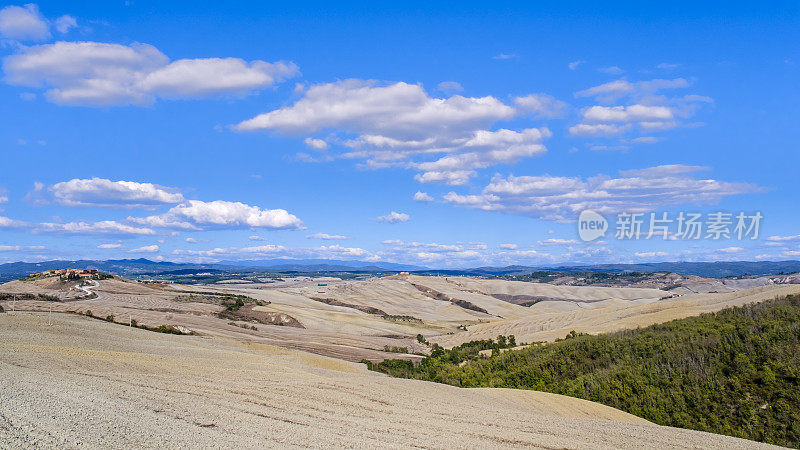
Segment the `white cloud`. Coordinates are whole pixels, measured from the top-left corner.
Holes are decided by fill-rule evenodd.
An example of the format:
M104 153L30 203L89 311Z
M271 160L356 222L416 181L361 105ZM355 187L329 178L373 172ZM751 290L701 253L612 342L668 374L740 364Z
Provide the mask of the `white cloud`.
M377 217L376 220L380 222L391 223L396 223L407 222L410 218L409 214L402 213L398 213L393 211L388 214L383 216Z
M717 249L717 251L725 253L738 253L743 251L744 249L740 247L725 247L727 248L723 248Z
M180 59L148 74L141 83L145 91L165 98L198 97L226 94L245 94L250 91L273 85L276 82L293 77L299 72L296 64L283 62L272 63L256 60L249 63L239 58L205 58L201 59Z
M611 136L623 133L628 131L632 128L630 124L621 125L613 124L584 124L582 123L569 127L569 133L573 136L590 136L594 137L601 136Z
M101 249L118 249L122 247L122 245L121 244L109 243L103 243L105 244L101 244L96 248Z
M64 182L57 183L49 188L55 202L61 204L69 206L89 206L131 208L153 206L163 204L179 203L184 200L183 195L173 188L169 188L149 183L143 183L128 181L113 181L96 177L91 179L74 179Z
M689 87L690 83L685 78L678 78L674 79L655 79L648 81L644 81L633 83L626 80L616 80L586 89L575 93L575 97L596 97L608 101L630 95L636 100L640 99L644 97L651 96L659 90L683 88Z
M73 16L67 15L63 15L55 20L54 26L58 32L63 34L67 33L70 29L78 27L77 20Z
M273 130L288 133L311 133L328 128L335 128L354 133L394 137L428 135L438 132L449 133L455 129L469 129L513 116L514 110L493 97L474 98L455 96L445 99L430 98L421 86L402 82L382 86L373 81L345 80L338 82L312 86L305 93L304 97L293 105L259 115L236 126L237 131Z
M267 256L281 258L317 258L326 259L339 258L348 259L357 258L371 260L376 257L368 251L360 248L335 245L314 247L310 248L289 248L282 246L269 244L258 246L235 248L217 248L206 250L189 250L179 249L171 252L175 255L184 255L207 259L217 259L221 257L231 258L246 259L262 256Z
M635 177L654 178L677 175L692 173L700 171L707 171L712 168L705 166L694 166L688 165L676 164L674 165L663 165L642 169L621 170L620 175L628 177Z
M542 94L532 94L515 98L514 101L520 108L537 118L557 118L562 117L568 107L567 103L556 99L550 95Z
M630 139L629 142L632 143L649 144L659 142L660 140L659 138L650 136L643 136L641 137Z
M131 253L154 253L159 251L159 246L157 245L150 245L148 246L144 246L134 249L128 251Z
M30 246L4 245L0 245L0 252L13 251L38 251L46 249L44 246Z
M466 184L472 176L474 176L476 172L471 170L459 170L437 171L428 170L423 173L415 175L415 180L421 183L443 182L449 185L454 185L454 186Z
M324 233L316 233L314 234L308 235L307 238L311 239L334 240L343 240L348 239L347 236L339 235L332 235Z
M238 228L242 227L280 229L302 229L302 221L295 216L282 209L264 209L239 202L218 201L206 202L195 200L190 200L173 207L164 214L140 218L132 217L127 218L132 222L157 227L162 227L188 229L200 229L204 226L222 228Z
M549 238L549 239L538 241L538 244L543 245L575 245L579 243L577 240L571 239L553 238Z
M800 251L788 250L784 251L780 254L783 256L791 257L800 256Z
M120 235L154 235L155 233L152 229L132 226L113 221L108 220L97 222L79 222L57 223L42 223L35 231L48 233L46 232L69 234L84 234L91 235L95 234Z
M511 250L519 248L517 244L510 244L506 243L508 244L501 244L498 246L502 249L511 249Z
M552 136L547 128L539 129L534 128L517 131L502 129L495 131L480 130L474 133L463 145L464 152L445 156L435 161L412 164L423 172L415 177L420 182L443 181L451 185L464 185L476 169L484 168L501 163L513 164L520 159L537 155L545 152L546 148L540 143L543 139Z
M330 146L327 142L321 139L317 139L308 137L303 141L307 146L315 150L325 150Z
M777 242L783 242L796 241L800 240L800 235L792 235L790 236L773 236L767 237L766 241Z
M414 200L420 202L430 202L434 200L430 195L424 192L418 191L414 194Z
M19 53L4 58L3 65L7 82L14 85L49 88L46 95L50 101L61 104L96 106L152 103L157 98L184 98L246 93L272 85L276 82L296 75L298 71L294 63L256 61L248 62L235 58L182 59L170 63L169 58L151 45L136 43L127 45L93 42L56 42L51 44L23 48Z
M571 70L576 70L579 66L585 62L586 61L582 61L578 60L579 61L573 61L568 64L568 68Z
M679 68L682 65L677 63L672 63L662 62L655 67L658 69L667 70L671 70Z
M11 5L0 10L0 36L10 39L39 41L47 39L51 36L47 21L40 13L38 7L34 4L28 4L22 7Z
M674 117L672 110L670 108L662 106L651 106L635 104L634 105L609 107L601 106L593 106L587 109L583 113L583 120L590 123L613 122L665 121L671 121Z
M660 257L669 256L669 254L670 253L658 251L660 252L638 252L634 253L635 256L641 258L647 258Z
M198 243L198 240L194 238L188 237L186 239L185 237L185 242L190 243Z
M575 220L577 213L585 209L592 209L602 213L651 211L661 207L682 204L712 204L727 196L763 191L759 187L746 183L734 183L708 179L697 179L690 176L686 166L670 166L644 169L637 173L647 175L616 178L601 176L585 179L571 177L535 176L510 176L506 178L495 176L480 195L462 195L452 191L444 196L445 201L463 207L516 214L563 222Z
M457 82L453 81L443 81L437 85L437 89L442 92L459 92L464 90L461 84Z
M8 218L9 217L0 216L0 228L11 229L19 229L26 228L30 226L30 224L26 222Z
M492 59L499 60L506 60L518 58L518 55L514 54L500 53L500 54L493 56Z
M502 163L514 163L520 159L541 153L546 150L540 141L550 136L549 130L531 128L518 131L503 129L493 131L488 128L497 121L510 119L526 111L523 105L528 105L534 114L553 114L562 107L558 101L543 96L524 98L518 108L507 105L493 97L465 97L457 95L446 98L431 98L420 85L404 83L381 84L374 81L346 80L340 82L311 86L300 100L291 105L262 114L233 127L240 131L268 130L288 134L313 134L331 130L334 134L327 142L336 142L351 150L328 158L364 159L367 168L401 167L421 170L417 180L424 182L443 181L452 184L462 184L475 174L474 170ZM430 155L445 154L432 162ZM297 155L306 160L317 160L306 155ZM307 144L317 138L308 137Z
M625 72L624 70L617 66L611 66L607 67L599 68L598 71L602 73L613 75L617 75L621 74Z
M625 80L617 80L574 93L577 98L593 97L599 103L614 103L624 98L628 103L623 105L592 105L583 109L581 123L571 126L568 130L573 137L609 137L633 131L635 126L636 132L649 134L653 132L668 130L681 126L692 126L692 123L684 123L686 119L691 118L702 103L712 102L710 98L697 95L685 95L681 97L670 97L660 94L660 90L686 88L691 85L685 78L655 79L647 81L633 82ZM652 143L659 140L652 136L640 136L621 140L621 144ZM594 145L594 149L627 149L626 145Z

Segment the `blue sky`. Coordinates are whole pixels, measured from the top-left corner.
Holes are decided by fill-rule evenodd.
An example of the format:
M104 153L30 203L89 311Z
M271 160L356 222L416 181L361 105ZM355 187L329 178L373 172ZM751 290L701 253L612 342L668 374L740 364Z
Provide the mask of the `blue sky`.
M132 1L18 4L0 3L2 68L0 144L5 168L0 183L0 262L62 258L153 258L180 262L285 258L324 258L403 262L435 267L640 261L794 259L800 256L800 220L796 208L800 53L797 2L673 4L668 8L624 3L464 4L457 11L432 3L324 5L254 4L232 5ZM621 212L641 213L646 224L652 212L675 218L681 212L763 215L757 239L658 239L615 239L615 220ZM597 210L612 223L606 237L587 243L578 238L576 219L583 209Z

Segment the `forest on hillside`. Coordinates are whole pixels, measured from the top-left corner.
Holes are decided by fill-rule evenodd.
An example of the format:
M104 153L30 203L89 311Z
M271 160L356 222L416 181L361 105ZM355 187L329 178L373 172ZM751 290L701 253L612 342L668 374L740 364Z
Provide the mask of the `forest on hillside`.
M432 381L464 387L500 387L538 390L587 399L620 409L659 424L723 434L791 447L800 447L800 296L789 296L761 303L726 309L718 312L642 328L601 335L584 335L573 332L564 339L553 343L535 343L526 348L511 351L513 336L467 343L449 350L434 345L431 354L416 365L404 360L387 360L377 364L367 362L370 369L401 377Z

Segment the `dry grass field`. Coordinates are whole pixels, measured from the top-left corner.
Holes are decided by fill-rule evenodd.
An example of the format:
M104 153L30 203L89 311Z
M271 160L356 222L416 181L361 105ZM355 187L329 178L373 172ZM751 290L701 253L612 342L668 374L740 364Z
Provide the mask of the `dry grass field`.
M252 448L256 447L449 448L529 447L533 448L758 448L766 445L718 435L658 426L612 408L586 401L539 392L498 389L465 389L432 383L390 378L367 370L361 365L289 349L221 337L168 335L130 328L79 315L16 312L0 314L0 440L6 448ZM159 297L153 293L152 304L160 304Z
M493 338L499 335L516 335L517 342L552 341L572 331L598 333L652 324L800 291L800 284L768 285L719 293L677 295L660 289L558 285L461 277L394 276L361 280L290 278L278 283L231 283L195 286L143 284L120 278L102 280L84 287L94 295L87 295L73 282L61 282L54 278L31 281L15 281L0 285L0 293L57 295L62 301L50 302L39 299L0 302L5 309L22 311L90 313L97 317L113 316L115 322L126 324L132 321L151 327L162 325L180 326L200 335L280 346L356 362L365 358L376 361L396 357L416 359L430 350L416 341L416 335L422 334L430 341L448 347L471 340ZM245 295L254 301L234 314L226 313L218 294Z

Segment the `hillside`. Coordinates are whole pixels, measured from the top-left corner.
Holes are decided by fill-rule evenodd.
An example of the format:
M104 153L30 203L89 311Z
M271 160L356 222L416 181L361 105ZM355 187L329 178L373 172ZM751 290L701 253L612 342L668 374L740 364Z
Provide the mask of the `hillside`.
M405 448L419 446L434 448L466 447L471 448L524 447L529 448L676 448L739 449L759 447L756 443L724 436L658 426L610 407L559 395L529 391L521 393L500 389L463 389L440 384L392 378L364 370L365 366L271 346L210 337L163 335L76 315L16 313L0 315L0 423L0 442L11 448L246 448L287 447Z
M493 347L491 342L475 342L448 350L437 349L417 366L404 361L385 361L371 368L396 376L434 381L465 387L499 387L533 389L588 399L621 409L659 424L719 433L787 446L800 447L800 326L800 296L795 295L639 329L595 336L572 333L567 339L549 344L537 344L520 350L494 351L491 357L482 357L477 351Z

